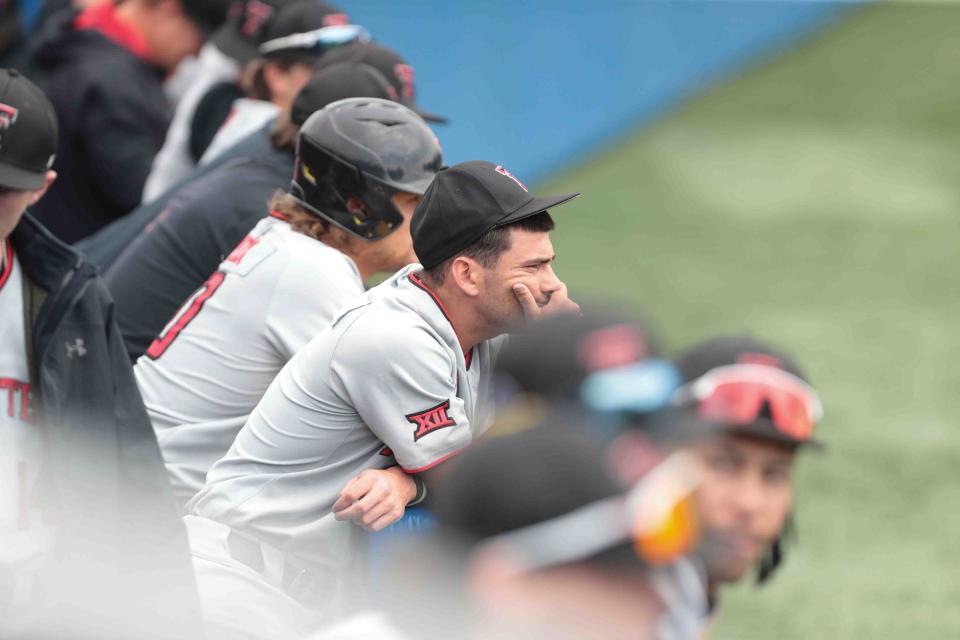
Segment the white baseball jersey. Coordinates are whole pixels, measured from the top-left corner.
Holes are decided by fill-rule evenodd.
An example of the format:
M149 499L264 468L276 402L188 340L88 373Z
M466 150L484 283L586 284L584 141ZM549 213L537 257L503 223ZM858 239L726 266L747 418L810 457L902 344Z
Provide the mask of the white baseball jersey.
M205 488L187 505L191 513L226 524L288 553L331 576L331 594L339 592L352 578L349 565L361 557L366 533L352 523L335 521L330 509L346 483L363 470L399 464L411 474L426 470L464 449L488 427L492 416L491 381L494 358L502 343L500 338L480 343L464 354L440 300L416 276L422 268L414 263L365 294L289 362L274 381L236 439L228 454L210 470Z
M23 298L23 277L22 270L9 239L0 242L0 370L0 576L11 569L40 558L50 546L50 529L44 521L35 499L36 485L45 456L44 432L33 419L32 394L27 353Z
M282 366L306 343L329 325L338 310L365 291L359 273L352 259L316 240L295 231L283 220L272 216L260 221L210 278L185 303L135 366L136 379L150 416L175 491L183 504L202 487L209 467L226 453L236 435Z

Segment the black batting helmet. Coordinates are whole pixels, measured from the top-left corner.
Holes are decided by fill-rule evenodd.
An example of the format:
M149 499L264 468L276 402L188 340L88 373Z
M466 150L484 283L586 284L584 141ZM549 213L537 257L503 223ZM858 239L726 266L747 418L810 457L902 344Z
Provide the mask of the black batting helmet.
M295 169L290 193L299 203L318 216L364 239L375 240L385 237L402 223L402 216L390 199L398 191L422 194L442 166L442 153L437 138L420 116L397 102L376 98L348 98L330 104L307 119L299 131Z

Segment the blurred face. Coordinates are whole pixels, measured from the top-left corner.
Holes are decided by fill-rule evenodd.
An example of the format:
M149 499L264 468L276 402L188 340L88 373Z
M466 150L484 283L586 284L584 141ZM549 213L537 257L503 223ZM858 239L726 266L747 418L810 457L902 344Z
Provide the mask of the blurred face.
M549 302L552 295L562 288L562 283L554 273L552 266L555 256L549 233L528 231L511 227L509 248L501 254L495 265L490 268L479 267L482 277L480 282L481 294L478 298L479 304L478 312L484 315L489 325L497 328L503 332L521 325L524 317L515 293L512 288L514 284L521 283L527 286L541 309Z
M695 450L702 462L704 477L696 496L698 512L704 533L703 554L710 583L737 582L756 565L763 553L782 531L791 508L793 490L792 485L793 449L772 442L738 435L723 435L700 444Z
M11 190L0 187L0 240L5 239L9 236L17 225L25 210L31 203L31 197L34 193L29 191Z
M362 253L364 261L371 265L374 272L387 272L392 273L407 265L418 261L413 249L410 231L410 223L414 210L421 199L421 195L405 192L397 192L391 198L392 203L403 217L403 222L387 236L379 241L365 242L359 248Z
M146 14L141 24L143 35L153 53L153 62L168 72L173 72L184 58L198 53L204 41L204 36L195 23L188 18L179 0L161 0L160 2L145 5Z
M0 186L0 240L6 239L13 231L19 222L26 208L36 203L43 195L56 178L56 173L48 170L44 185L36 191L15 190Z

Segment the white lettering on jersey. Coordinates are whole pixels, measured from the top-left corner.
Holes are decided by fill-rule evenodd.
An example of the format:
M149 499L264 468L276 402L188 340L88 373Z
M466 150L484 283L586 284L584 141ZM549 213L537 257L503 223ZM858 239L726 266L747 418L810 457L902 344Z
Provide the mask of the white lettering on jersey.
M49 547L49 528L43 520L35 496L37 482L45 456L43 430L34 422L24 319L22 269L13 251L12 243L7 238L1 245L3 256L0 272L0 571L23 565L41 556Z

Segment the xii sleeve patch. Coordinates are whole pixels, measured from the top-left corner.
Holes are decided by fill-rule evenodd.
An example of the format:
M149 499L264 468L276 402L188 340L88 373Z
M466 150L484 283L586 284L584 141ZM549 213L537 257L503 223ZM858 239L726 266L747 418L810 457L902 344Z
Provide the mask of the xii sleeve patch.
M439 404L422 412L409 414L405 416L406 420L416 426L414 434L414 442L418 441L422 437L440 429L453 426L457 424L455 420L449 416L450 402L448 399Z

